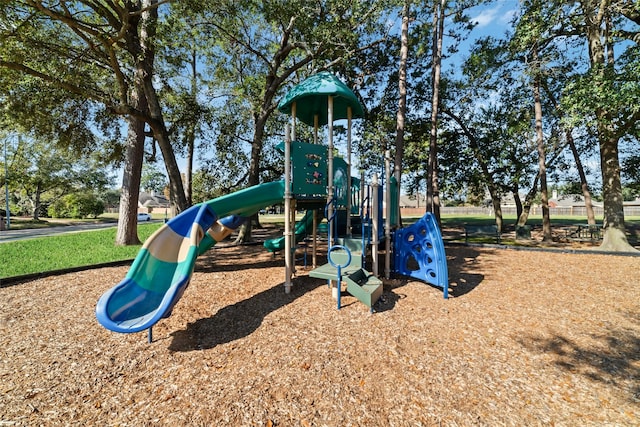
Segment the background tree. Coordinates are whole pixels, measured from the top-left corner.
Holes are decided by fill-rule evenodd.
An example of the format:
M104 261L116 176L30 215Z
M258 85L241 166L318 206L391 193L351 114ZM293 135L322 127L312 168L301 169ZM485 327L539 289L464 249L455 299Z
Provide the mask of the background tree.
M399 94L398 53L401 49L401 38L390 38L380 45L374 57L368 61L371 77L363 80L363 95L371 107L368 113L364 131L365 138L358 145L363 165L373 165L376 172L380 171L380 156L388 149L395 148L395 163L402 163L405 189L411 194L422 188L433 188L428 168L429 157L422 156L433 148L437 156L437 137L435 145L430 143L432 128L437 123L433 119L434 103L441 105L440 90L434 91L435 62L455 52L459 43L473 26L465 12L476 3L472 1L456 2L450 5L439 1L407 2L413 9L409 16L410 25L407 36L407 74L406 89L407 93L403 153L388 142L397 139L397 122L390 119L398 114ZM400 6L389 10L402 16ZM444 49L445 36L448 42Z
M639 30L637 4L627 0L589 0L569 5L562 5L557 9L563 13L563 25L555 30L558 36L578 38L588 45L588 57L584 72L577 76L566 88L561 103L573 119L573 123L581 123L592 129L598 140L603 187L604 218L603 222L604 234L601 249L615 251L633 251L627 240L625 231L619 143L623 136L636 129L640 113L637 101L640 91L640 85L633 71L638 69L637 47ZM617 45L623 52L615 54L614 49Z
M404 155L404 141L406 114L407 92L407 62L409 47L409 43L408 39L411 4L411 0L404 0L402 10L402 14L399 63L398 72L398 107L396 119L395 153L394 164L394 174L398 186L401 186L402 180L402 167ZM399 200L393 202L398 204ZM398 191L398 198L401 192Z
M9 24L2 27L0 55L0 67L11 72L5 75L15 78L14 82L32 83L42 89L52 86L69 94L68 98L92 105L88 110L99 115L98 107L104 108L108 113L129 117L130 136L127 145L144 142L142 137L133 138L131 132L144 132L143 126L131 126L133 119L148 124L161 150L178 209L185 209L187 205L181 179L153 79L156 73L154 60L158 2L154 0L119 2L103 2L79 1L49 4L28 0L2 3L0 14ZM135 243L135 207L138 201L123 197L137 198L138 189L135 185L140 177L128 176L123 179L123 195L117 243ZM139 173L140 159L128 157L142 154L140 150L126 148L125 173ZM138 95L131 95L137 86Z
M79 161L76 156L67 148L61 148L51 143L29 138L21 137L12 156L10 180L19 206L23 206L34 220L39 220L40 215L47 210L42 207L54 202L69 193L102 191L111 184L111 180L104 170L88 159Z
M141 176L141 187L144 191L148 192L152 192L161 193L168 184L167 181L166 175L155 166L157 165L146 163L143 166Z
M94 199L99 199L97 194L106 190L112 183L112 178L102 166L92 158L78 159L76 154L68 147L60 147L53 143L26 136L12 137L13 143L8 145L8 176L14 200L18 213L26 214L39 221L41 215L47 215L47 207L66 195L73 194L91 194Z
M103 201L98 198L93 194L89 193L72 193L74 194L69 194L55 201L48 209L49 216L59 218L82 218L91 217L95 218L104 212L105 205Z
M160 37L157 43L157 54L162 64L162 83L160 92L167 119L170 124L169 130L176 153L185 158L184 185L188 204L193 204L193 175L197 159L207 159L207 152L212 149L212 141L218 128L218 120L215 115L216 107L222 106L216 97L212 96L216 89L216 76L209 73L211 65L226 59L218 57L216 42L211 39L204 26L194 24L200 21L198 10L183 9L179 3L173 3L170 11L160 23L161 27L158 32L162 34L171 34L170 38Z
M529 188L536 175L533 168L532 155L535 151L531 131L532 115L530 90L520 71L510 61L504 44L491 38L484 38L477 41L469 58L463 65L461 78L446 85L448 103L443 106L443 114L450 119L443 124L448 147L444 149L446 164L444 168L448 173L448 185L457 180L457 185L466 184L472 189L484 185L489 193L498 228L502 229L501 201L505 194L513 193L517 203L519 190L524 187ZM479 106L478 99L484 100Z
M323 69L336 68L358 52L376 43L368 38L363 46L362 37L373 29L378 30L372 23L378 23L382 2L332 1L313 3L302 1L270 1L262 2L246 0L238 2L224 1L209 5L189 4L189 8L204 12L200 24L205 27L212 37L211 45L216 46L219 52L218 57L225 59L216 63L212 74L218 76L221 90L233 89L231 96L239 98L250 117L250 132L237 138L250 140L249 164L246 185L251 186L259 184L263 168L261 161L266 141L271 134L267 125L276 108L277 95L281 94L285 83L289 81L299 72L305 77ZM251 221L240 230L238 241L250 239Z
M523 15L518 22L512 42L525 57L528 68L525 73L529 75L533 101L535 138L538 156L538 169L537 180L540 186L543 234L543 241L547 242L552 240L547 177L547 165L545 141L543 126L543 102L541 97L545 68L547 60L544 56L544 51L553 39L546 37L544 26L549 24L545 20L549 18L542 9L544 2L534 0L523 2Z
M438 184L438 115L443 44L444 40L445 16L448 1L444 0L434 1L433 14L433 41L432 54L431 119L431 123L429 143L429 157L427 169L427 211L433 212L439 223L440 221L440 204Z

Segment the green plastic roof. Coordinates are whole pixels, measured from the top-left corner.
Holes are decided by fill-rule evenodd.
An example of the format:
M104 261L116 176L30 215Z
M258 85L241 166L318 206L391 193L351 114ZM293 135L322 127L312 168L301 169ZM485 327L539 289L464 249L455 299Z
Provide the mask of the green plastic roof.
M329 72L322 72L308 78L298 85L291 89L278 105L278 110L290 116L293 103L296 102L296 118L309 126L314 126L314 116L318 114L318 125L324 125L328 124L328 96L334 96L333 120L347 119L347 106L352 108L352 118L361 118L365 115L362 107L354 93L341 81Z

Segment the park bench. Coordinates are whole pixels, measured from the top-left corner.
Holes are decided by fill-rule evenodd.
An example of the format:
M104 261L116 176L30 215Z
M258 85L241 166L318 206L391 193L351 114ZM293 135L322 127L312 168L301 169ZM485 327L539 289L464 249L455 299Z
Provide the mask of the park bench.
M571 240L580 241L596 241L602 239L602 226L598 224L578 224L568 230L567 231L567 238Z
M495 238L496 243L500 243L501 237L497 225L494 224L490 225L464 225L465 233L465 243L468 244L470 237L488 237Z

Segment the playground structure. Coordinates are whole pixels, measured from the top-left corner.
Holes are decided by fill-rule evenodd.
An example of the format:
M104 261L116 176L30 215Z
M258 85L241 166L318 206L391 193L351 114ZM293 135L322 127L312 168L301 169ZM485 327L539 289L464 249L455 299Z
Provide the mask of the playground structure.
M314 269L309 273L310 277L326 279L333 288L340 309L341 282L347 283L347 291L371 309L382 292L382 282L378 277L379 263L378 248L382 240L385 244L385 277L389 278L391 270L391 243L393 239L394 272L426 281L442 288L446 299L448 295L448 279L442 238L433 216L428 214L411 227L397 231L399 238L392 239L392 228L398 225L398 184L391 176L388 152L386 156L385 173L387 186L386 215L383 226L382 215L382 188L374 175L372 186L365 190L364 179L351 178L351 140L352 118L363 117L363 110L355 95L340 81L329 73L320 73L306 80L294 88L283 98L278 107L280 111L291 115L291 124L285 135L285 188L292 188L291 193L285 193L285 290L290 288L293 246L300 237L299 232L294 239L292 233L294 213L298 202L326 198L325 215L328 222L327 251L328 264L315 268L316 226L313 227ZM347 119L347 153L346 162L341 158L334 158L333 121ZM313 127L315 145L296 142L296 126L298 120ZM360 186L357 216L361 224L360 236L354 236L352 225L353 203L352 190ZM318 144L318 129L326 124L327 128L328 143L326 148ZM345 236L337 236L339 212L346 218ZM373 273L364 269L368 246L371 250ZM329 180L322 180L324 169ZM310 182L317 187L308 188ZM287 180L291 178L291 186Z
M399 213L397 207L398 183L392 178L385 179L387 190L385 194L375 174L369 187L364 185L364 178L351 178L351 128L353 119L363 117L364 112L355 94L335 76L324 72L309 78L294 88L283 98L278 107L281 112L291 115L291 125L287 125L283 147L285 166L284 180L250 187L194 206L167 222L145 242L124 279L101 296L96 307L96 317L104 327L115 332L130 333L147 330L152 341L152 326L163 318L168 317L189 284L197 257L228 236L247 219L262 208L284 201L285 223L283 237L264 242L269 251L284 250L285 266L285 292L290 293L295 261L295 246L311 229L313 269L308 276L327 280L340 309L342 284L346 283L346 291L371 309L383 292L382 281L379 277L379 245L385 244L385 278L393 272L419 279L443 289L444 298L448 297L448 274L442 238L433 216L427 214L414 225L403 229L397 229ZM333 122L347 119L347 160L334 156ZM316 268L318 232L322 212L327 220L327 264ZM296 141L296 125L298 120L314 128L314 143ZM319 144L319 126L327 126L328 145ZM308 209L305 218L295 226L295 214L297 209ZM353 233L354 212L360 227L359 236ZM369 249L371 250L372 273L365 268ZM384 177L392 176L387 152ZM386 215L383 219L382 198L386 194Z

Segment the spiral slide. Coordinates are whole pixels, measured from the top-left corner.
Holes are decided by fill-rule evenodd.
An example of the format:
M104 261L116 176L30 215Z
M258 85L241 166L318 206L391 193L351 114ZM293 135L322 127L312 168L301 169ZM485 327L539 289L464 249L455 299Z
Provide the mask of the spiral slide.
M115 332L128 333L138 332L150 328L161 319L169 316L173 308L188 286L198 256L232 233L248 217L264 207L280 202L284 195L284 181L279 181L258 185L193 206L165 224L145 242L124 279L101 296L96 307L96 317L104 327Z

